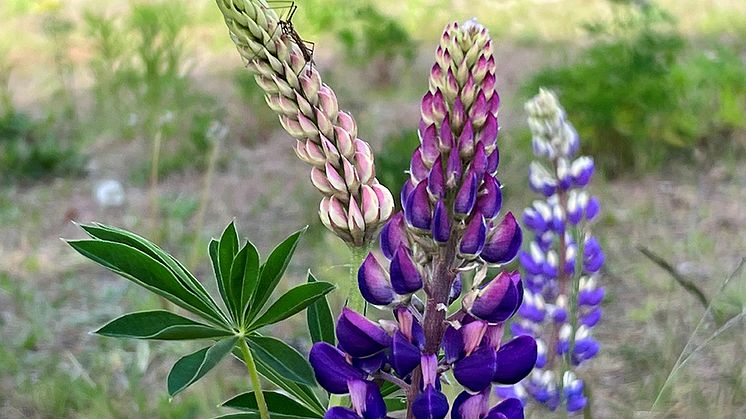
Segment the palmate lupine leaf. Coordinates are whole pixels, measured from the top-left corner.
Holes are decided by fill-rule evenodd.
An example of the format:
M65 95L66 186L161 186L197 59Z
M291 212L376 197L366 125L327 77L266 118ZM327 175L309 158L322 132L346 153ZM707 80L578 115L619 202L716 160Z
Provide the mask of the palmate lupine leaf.
M321 418L323 416L284 394L276 391L264 391L264 395L268 409L273 417L314 418ZM257 414L258 408L255 392L251 391L236 396L222 404L221 406L243 411L243 412Z
M233 336L219 341L212 346L204 348L189 355L183 357L176 362L169 373L168 380L168 391L171 398L198 380L218 364L224 357L230 353L238 341L239 337Z
M231 222L223 232L218 243L217 252L217 267L213 266L216 273L216 278L219 292L224 303L229 312L235 313L235 308L233 303L228 294L228 290L226 289L226 285L229 281L231 270L235 256L239 251L239 241L234 222Z
M93 333L109 337L160 340L188 340L220 338L233 335L231 330L217 328L203 324L164 310L153 310L126 314L113 320Z
M326 297L324 296L309 306L306 311L308 328L313 343L323 341L332 345L336 345L335 326L333 316ZM318 281L309 270L308 275L308 283L315 283Z

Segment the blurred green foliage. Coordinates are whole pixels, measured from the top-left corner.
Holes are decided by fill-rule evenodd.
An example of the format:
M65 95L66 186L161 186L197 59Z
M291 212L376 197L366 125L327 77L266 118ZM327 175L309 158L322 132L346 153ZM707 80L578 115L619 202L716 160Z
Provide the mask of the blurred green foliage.
M526 95L534 94L539 86L546 86L556 90L583 139L584 150L598 159L598 166L609 175L614 176L632 170L654 169L674 155L689 156L694 148L721 142L734 130L746 127L746 70L742 61L734 51L722 45L708 51L688 43L678 31L674 18L664 10L647 1L615 0L618 4L612 21L587 24L586 28L594 42L568 64L542 70L523 87Z

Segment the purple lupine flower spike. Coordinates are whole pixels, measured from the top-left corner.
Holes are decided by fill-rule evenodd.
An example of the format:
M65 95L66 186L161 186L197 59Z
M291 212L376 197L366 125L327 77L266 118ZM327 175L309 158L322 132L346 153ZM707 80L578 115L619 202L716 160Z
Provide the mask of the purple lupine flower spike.
M382 264L371 253L357 272L361 293L368 302L392 310L395 321L382 320L377 324L346 308L338 321L339 350L327 345L314 350L313 367L323 388L338 393L350 393L350 404L329 409L329 417L371 418L386 414L378 398L380 391L374 384L384 379L401 387L408 400L406 416L418 419L444 419L450 410L452 419L520 419L523 409L511 399L494 406L489 403L494 384L511 384L524 379L536 362L540 348L530 335L503 342L505 324L517 311L523 301L523 282L517 272L501 272L485 283L487 268L508 263L516 256L522 241L521 229L511 212L501 218L502 192L497 172L499 163L496 76L496 62L488 30L474 21L449 24L443 33L430 74L428 92L422 97L418 147L413 151L408 178L401 191L402 213L394 214L381 232L381 251L390 264ZM366 189L360 211L348 210L349 202L332 197L327 204L331 225L356 225L374 215L370 208L375 196ZM450 369L462 391L451 406L441 388L442 374ZM354 178L326 176L320 169L316 177L319 184L333 192ZM537 272L564 267L553 258L538 255L534 264ZM327 365L341 365L347 376L321 370L326 366L318 353L329 352ZM584 171L568 166L567 182L583 181ZM465 289L460 274L476 269L472 289ZM578 212L586 211L588 199L578 199ZM312 148L314 156L335 151L327 145L317 152ZM580 358L594 351L590 341ZM538 176L540 188L547 177ZM448 306L461 303L461 309ZM596 296L586 292L586 299Z
M600 201L583 190L590 182L595 169L592 158L584 156L576 157L579 146L579 138L553 94L542 89L539 94L526 104L535 155L545 161L532 161L529 171L529 183L532 189L543 195L545 199L535 201L524 213L525 224L533 234L533 239L526 250L518 255L526 276L525 303L519 312L520 320L510 325L513 332L520 339L527 335L536 337L536 370L513 388L552 411L562 405L569 413L585 409L588 400L583 394L584 383L572 370L564 371L559 357L566 357L572 368L594 357L600 349L600 344L591 336L591 329L600 321L602 312L599 306L604 297L604 289L597 286L597 279L605 261L605 256L597 239L588 233L588 224L597 217L600 209ZM496 381L505 384L516 381L511 377L512 367L496 375ZM512 342L503 346L506 357L530 357L520 351L508 351ZM575 272L576 258L582 258L582 271ZM583 253L579 255L579 244L583 245ZM525 371L515 369L517 377Z

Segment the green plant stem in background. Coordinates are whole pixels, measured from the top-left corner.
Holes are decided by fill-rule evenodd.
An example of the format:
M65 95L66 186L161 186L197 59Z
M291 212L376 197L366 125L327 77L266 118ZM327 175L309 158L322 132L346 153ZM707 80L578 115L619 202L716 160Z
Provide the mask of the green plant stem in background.
M250 378L260 415L261 419L270 419L268 410L261 387L261 384L254 360L245 338L241 337L239 340L241 349Z
M194 269L198 263L199 251L201 242L199 232L201 232L204 224L204 218L210 199L210 192L213 178L220 152L221 139L216 137L212 143L208 164L204 177L204 181L199 204L198 210L195 221L194 236L188 261L188 265L190 269Z
M151 162L149 192L150 197L149 201L149 224L148 229L153 237L156 238L156 243L158 242L157 238L160 236L156 231L158 215L158 195L157 191L159 179L158 178L159 160L162 138L162 130L160 126L155 135L153 140Z
M345 291L346 306L357 312L365 314L366 312L366 303L362 296L358 287L358 283L357 279L358 269L370 249L366 246L362 247L355 247L351 246L351 255L349 269L349 277L346 286L344 287Z
M568 350L563 358L562 370L559 382L561 393L564 383L564 376L566 372L571 370L572 364L572 354L574 350L576 337L575 335L578 327L578 313L579 309L578 304L579 285L582 274L583 266L583 258L586 234L583 228L579 226L574 229L574 238L577 245L577 250L575 258L575 264L574 275L570 278L571 282L570 296L568 304L568 313L571 329L570 333ZM587 402L585 410L589 410L590 403ZM565 410L566 414L570 414Z

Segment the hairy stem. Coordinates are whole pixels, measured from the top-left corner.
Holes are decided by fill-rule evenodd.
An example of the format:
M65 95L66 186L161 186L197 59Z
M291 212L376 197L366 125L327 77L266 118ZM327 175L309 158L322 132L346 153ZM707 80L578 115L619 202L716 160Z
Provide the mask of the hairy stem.
M358 279L357 281L358 270L361 264L368 252L368 248L364 247L350 246L351 252L349 271L349 277L345 289L346 306L355 311L366 315L366 303L362 296L358 287Z
M247 344L245 338L241 338L239 341L244 360L249 374L253 390L255 395L260 416L261 419L270 419L270 417L264 396L262 391L261 384L255 363L253 357Z

